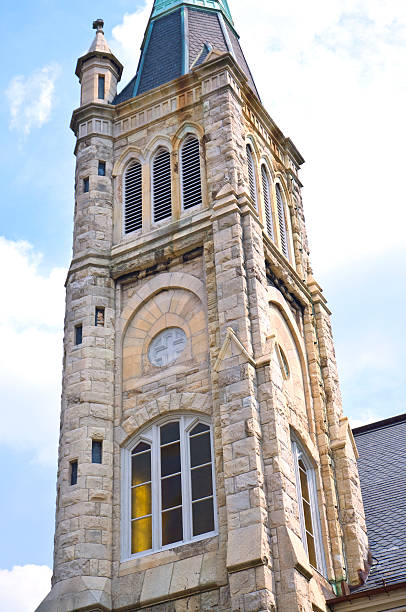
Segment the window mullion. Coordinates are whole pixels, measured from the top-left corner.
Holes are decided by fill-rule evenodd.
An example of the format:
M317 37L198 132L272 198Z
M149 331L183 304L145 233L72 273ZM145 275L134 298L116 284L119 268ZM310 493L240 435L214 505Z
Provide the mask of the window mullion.
M158 550L161 546L162 539L161 528L161 497L160 474L160 466L161 462L159 436L159 429L156 425L153 427L152 444L152 458L153 462L152 469L152 475L153 479L152 484L152 525L153 535L152 533L153 550Z
M183 519L184 541L190 541L192 537L191 520L191 492L190 479L191 477L190 468L188 434L186 430L185 416L181 416L181 430L180 434L181 440L181 453L182 483L182 499L183 509L182 507Z

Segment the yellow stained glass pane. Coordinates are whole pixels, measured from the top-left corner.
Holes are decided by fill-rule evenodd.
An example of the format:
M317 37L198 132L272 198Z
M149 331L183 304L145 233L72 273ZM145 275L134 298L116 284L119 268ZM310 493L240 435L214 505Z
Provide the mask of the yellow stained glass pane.
M303 498L307 501L310 502L310 498L308 484L308 480L306 472L302 471L302 469L299 470L300 474L300 477L302 493Z
M146 485L140 486L132 489L132 511L131 518L133 519L143 517L147 515L151 514L152 510L151 499L151 483Z
M303 505L305 521L306 530L312 534L313 534L313 529L311 511L310 505L304 500Z
M131 554L135 554L149 550L152 548L152 517L148 517L132 522Z
M309 558L310 563L313 567L317 569L317 561L315 548L315 544L313 536L311 534L307 533L307 542Z

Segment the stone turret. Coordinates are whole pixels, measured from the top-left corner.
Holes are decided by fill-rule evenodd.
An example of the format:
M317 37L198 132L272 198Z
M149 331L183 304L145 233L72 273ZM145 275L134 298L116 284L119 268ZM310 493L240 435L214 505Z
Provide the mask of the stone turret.
M263 108L241 49L226 0L156 0L145 36L138 72L120 94L115 94L122 67L106 45L101 20L95 21L96 37L88 53L78 61L77 73L82 85L82 104L74 111L71 125L76 137L76 176L73 256L67 280L63 382L53 587L39 612L209 611L228 612L328 612L328 598L358 584L368 571L368 545L356 462L357 450L341 405L329 311L321 290L311 273L299 174L304 159Z
M97 31L94 40L87 54L78 59L76 72L81 84L81 106L90 103L110 104L115 98L117 91L117 85L121 78L123 67L111 51L105 38L103 30L104 22L101 18L93 22L93 28Z

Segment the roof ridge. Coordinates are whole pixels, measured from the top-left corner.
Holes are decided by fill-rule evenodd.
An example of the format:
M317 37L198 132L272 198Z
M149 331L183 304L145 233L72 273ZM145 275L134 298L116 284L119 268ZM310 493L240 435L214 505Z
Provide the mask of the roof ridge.
M400 415L372 423L352 429L354 436L361 435L368 432L391 427L406 421L406 413Z

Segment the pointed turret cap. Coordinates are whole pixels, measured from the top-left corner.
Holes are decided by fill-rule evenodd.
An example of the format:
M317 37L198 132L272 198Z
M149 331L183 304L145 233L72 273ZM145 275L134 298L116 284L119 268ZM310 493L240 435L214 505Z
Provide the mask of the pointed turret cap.
M104 53L108 53L112 54L112 53L105 38L103 29L104 25L104 22L101 18L93 22L93 27L96 31L96 35L94 39L92 44L89 49L89 53L96 51Z
M93 22L93 27L96 31L96 35L91 45L87 54L79 58L75 72L79 79L81 79L82 66L89 59L99 56L101 59L111 61L118 75L118 80L120 80L123 71L123 67L122 65L112 52L105 38L103 29L104 25L104 21L102 19L98 19Z
M227 0L155 0L141 49L141 56L136 75L121 93L117 95L113 103L118 104L169 82L189 72L217 54L231 54L247 78L248 84L256 96L259 97L252 75L241 48L238 35L234 28L233 22Z

